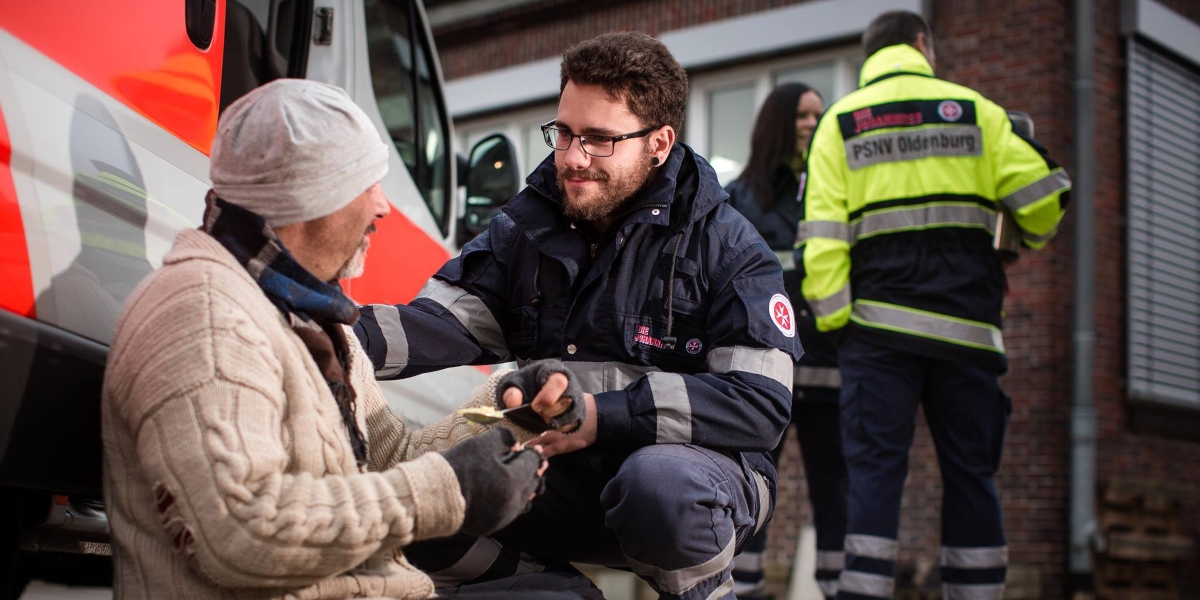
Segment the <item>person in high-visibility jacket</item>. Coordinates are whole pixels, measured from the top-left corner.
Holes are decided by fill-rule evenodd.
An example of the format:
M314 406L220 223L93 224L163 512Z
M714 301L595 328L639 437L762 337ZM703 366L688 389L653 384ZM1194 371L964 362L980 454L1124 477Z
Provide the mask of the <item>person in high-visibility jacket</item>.
M832 105L819 123L811 145L797 246L805 275L801 288L821 331L835 332L842 380L841 426L849 476L846 560L839 584L839 598L887 598L893 595L901 498L918 405L923 405L938 454L944 486L940 564L944 598L1002 599L1008 558L995 479L1011 404L997 382L1007 366L1000 328L1006 275L991 242L999 213L1007 210L1019 228L1026 247L1040 250L1054 234L1066 206L1071 180L1036 142L1015 132L1005 110L971 89L935 78L931 29L920 15L902 11L885 13L872 22L862 37L867 59L861 71L860 88Z

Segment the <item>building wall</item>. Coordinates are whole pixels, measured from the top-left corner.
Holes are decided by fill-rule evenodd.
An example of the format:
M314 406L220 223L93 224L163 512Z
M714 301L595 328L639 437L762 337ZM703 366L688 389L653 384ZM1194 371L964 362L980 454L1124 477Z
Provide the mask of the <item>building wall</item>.
M999 479L1010 549L1010 596L1056 598L1065 594L1069 534L1070 426L1073 356L1072 318L1074 213L1070 210L1057 238L1043 253L1027 253L1009 271L1005 334L1011 368L1002 381L1013 407ZM1125 375L1124 230L1124 42L1119 24L1120 0L1096 0L1096 299L1095 398L1100 421L1097 476L1100 483L1127 477L1174 490L1184 497L1185 531L1200 541L1200 443L1131 432L1123 381ZM1072 0L936 0L928 16L935 32L939 76L974 88L1009 109L1027 112L1035 119L1037 137L1057 160L1073 172L1074 26ZM558 0L435 30L447 80L557 55L572 43L606 31L637 29L653 34L789 4L786 0L661 0L596 3ZM941 484L935 453L925 423L919 418L902 512L900 584L924 573L938 561ZM776 569L790 568L799 529L811 521L797 445L791 432L780 467L780 503L772 523L767 565ZM1192 0L1160 0L1195 22L1200 22L1200 4Z
M1095 397L1100 431L1097 446L1097 482L1103 486L1118 481L1142 483L1159 490L1163 498L1181 500L1181 531L1200 543L1200 442L1169 437L1151 431L1139 433L1131 429L1131 415L1123 382L1126 372L1125 232L1122 221L1126 211L1126 123L1125 119L1126 71L1126 43L1120 32L1119 0L1097 0L1096 12L1098 16L1095 81L1096 97L1096 303ZM1200 24L1200 4L1194 0L1158 0L1162 4L1196 24ZM1194 559L1185 569L1183 598L1200 596L1200 559Z

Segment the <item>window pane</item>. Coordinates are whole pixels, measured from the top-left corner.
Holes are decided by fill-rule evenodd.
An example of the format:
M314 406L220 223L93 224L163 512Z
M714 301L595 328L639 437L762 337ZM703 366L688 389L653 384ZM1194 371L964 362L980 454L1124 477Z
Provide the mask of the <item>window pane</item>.
M778 85L791 82L798 82L806 84L814 89L822 96L827 106L836 100L834 85L834 61L823 61L776 72L774 84Z
M741 86L710 91L708 95L709 117L709 161L716 171L722 186L740 175L748 158L751 132L755 115L755 92L752 83Z
M445 234L448 226L448 154L444 113L436 87L430 55L424 48L424 41L413 45L411 34L419 28L411 27L409 2L393 0L366 0L363 5L366 15L368 51L373 89L384 124L395 147L432 214Z
M526 126L524 140L522 172L528 174L542 162L552 150L547 146L539 123Z

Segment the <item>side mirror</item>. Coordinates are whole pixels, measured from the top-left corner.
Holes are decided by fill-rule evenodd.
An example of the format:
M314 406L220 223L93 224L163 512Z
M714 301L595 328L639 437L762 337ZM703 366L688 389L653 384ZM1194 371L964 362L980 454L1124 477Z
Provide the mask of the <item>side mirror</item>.
M521 180L515 158L515 148L506 135L496 133L480 141L472 148L467 164L465 179L466 195L464 210L458 226L458 242L460 246L487 229L491 220L499 211L501 207L520 190Z

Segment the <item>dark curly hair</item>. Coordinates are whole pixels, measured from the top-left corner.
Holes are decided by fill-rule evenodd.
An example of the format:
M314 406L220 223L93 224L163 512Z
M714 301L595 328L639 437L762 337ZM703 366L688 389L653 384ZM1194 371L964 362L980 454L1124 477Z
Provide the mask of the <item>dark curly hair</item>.
M668 124L681 135L688 94L688 79L685 71L663 43L642 32L619 32L603 34L572 46L563 55L560 71L560 94L570 80L580 85L598 85L615 98L623 98L630 111L646 126L660 127Z

